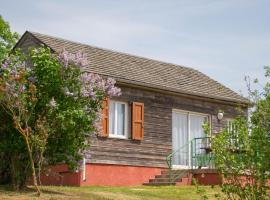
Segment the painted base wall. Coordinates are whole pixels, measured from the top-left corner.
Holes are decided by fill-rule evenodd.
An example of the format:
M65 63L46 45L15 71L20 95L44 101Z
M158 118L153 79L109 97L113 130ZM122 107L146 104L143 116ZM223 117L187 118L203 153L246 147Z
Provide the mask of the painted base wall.
M161 172L164 168L145 167L131 166L118 165L98 164L87 164L86 169L86 179L84 182L82 179L81 184L83 186L91 185L102 186L136 186L141 185L146 182L151 178L154 178L154 176L161 173Z
M138 186L148 182L150 179L154 179L155 175L159 175L164 168L147 167L131 166L120 165L98 164L86 164L86 178L84 181L82 171L74 172L69 172L67 165L58 165L50 167L47 173L41 176L41 180L43 185L52 185L75 186ZM217 185L222 183L220 175L216 172L209 170L199 170L195 173L190 175L177 185L192 185L192 178L196 178L199 184L204 185ZM246 182L246 177L240 177L244 186ZM268 180L268 186L270 186L270 180Z
M198 181L198 184L203 185L218 185L222 183L222 181L220 175L217 173L203 173L199 174L194 174L193 177L194 178Z
M67 165L63 165L65 164L61 165L51 166L46 173L44 173L41 177L41 181L43 185L55 185L74 186L80 186L81 177L81 173L79 172L73 172L69 171Z
M70 172L66 165L59 165L51 167L48 173L42 175L41 179L43 185L55 185L78 186L137 186L141 185L146 182L151 178L154 178L154 176L161 173L161 170L164 170L164 168L147 167L131 166L120 165L98 164L86 164L86 178L84 181L82 171L78 172Z

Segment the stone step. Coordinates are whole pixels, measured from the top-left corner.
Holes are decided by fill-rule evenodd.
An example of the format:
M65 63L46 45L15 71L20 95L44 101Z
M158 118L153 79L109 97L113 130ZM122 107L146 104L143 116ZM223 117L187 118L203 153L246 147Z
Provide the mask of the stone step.
M168 174L164 174L162 175L156 175L155 177L156 179L163 178L169 178L173 179L178 177L182 177L178 175L180 174L170 174L172 175Z
M181 178L174 179L164 178L154 178L156 179L151 179L150 178L149 183L155 183L153 182L157 183L172 182L181 182Z
M155 178L166 178L173 177L171 178L176 177L178 176L179 177L183 177L188 175L188 172L184 171L180 173L169 173L169 172L165 174L165 173L158 175L155 176Z
M172 171L168 170L163 170L165 171L161 171L161 175L166 174L178 174L183 173L187 173L191 170L170 170Z
M165 170L161 171L161 174L154 176L156 177L151 179L147 182L149 183L142 184L145 185L154 186L171 185L186 185L190 182L188 176L189 178L189 174L190 170Z
M153 183L145 183L142 185L149 186L163 186L176 185L176 183L174 182L157 182L159 183L155 182L151 182Z

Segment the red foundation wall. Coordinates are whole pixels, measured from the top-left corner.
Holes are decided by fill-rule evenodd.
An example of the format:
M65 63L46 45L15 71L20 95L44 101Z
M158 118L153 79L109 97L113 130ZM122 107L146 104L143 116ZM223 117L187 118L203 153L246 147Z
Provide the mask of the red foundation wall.
M55 185L74 186L80 186L81 174L80 172L73 172L69 171L67 165L61 164L62 165L51 166L48 170L48 172L44 173L41 177L41 181L43 185Z
M154 176L161 173L161 172L164 168L145 167L133 166L116 165L100 164L87 164L86 167L86 180L81 180L81 185L84 186L96 185L97 186L134 186L141 185L146 182L151 178L152 178L156 177Z
M87 179L83 180L83 172L73 172L69 171L67 165L58 165L50 167L47 173L45 173L41 176L41 180L43 185L53 185L76 186L138 186L149 181L149 180L160 174L165 168L148 167L132 166L119 165L101 164L86 164L86 178ZM221 176L216 172L204 172L202 169L202 172L191 175L188 180L184 185L190 185L192 177L197 179L199 184L204 185L217 185L222 183ZM246 177L239 177L244 186L247 182ZM270 180L268 180L268 184L270 187Z
M154 176L160 174L164 168L147 167L133 166L117 165L101 164L86 164L86 178L84 181L83 178L82 171L78 172L69 172L67 165L58 165L50 167L49 172L41 176L41 180L43 185L54 185L77 186L136 186L141 185L146 182L151 178L154 178Z
M220 175L217 173L203 173L201 174L194 174L193 177L197 180L199 184L204 185L218 185L222 183L222 181Z

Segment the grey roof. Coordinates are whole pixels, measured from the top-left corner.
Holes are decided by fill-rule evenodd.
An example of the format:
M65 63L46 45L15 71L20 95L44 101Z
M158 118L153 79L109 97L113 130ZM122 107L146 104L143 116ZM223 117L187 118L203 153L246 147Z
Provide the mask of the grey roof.
M61 51L64 47L67 51L74 52L81 51L85 53L90 65L86 67L86 70L95 73L112 77L118 81L135 84L143 86L165 90L185 94L210 98L232 102L247 104L248 100L230 89L197 70L191 68L178 65L141 57L96 47L89 45L71 41L38 33L31 32L27 32L24 34L29 34L39 41L57 52Z

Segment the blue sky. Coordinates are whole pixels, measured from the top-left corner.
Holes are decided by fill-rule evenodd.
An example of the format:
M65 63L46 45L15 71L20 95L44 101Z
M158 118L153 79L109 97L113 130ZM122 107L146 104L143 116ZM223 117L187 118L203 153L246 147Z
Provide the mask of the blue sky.
M270 64L270 11L270 0L181 0L112 0L78 0L74 1L62 0L49 0L45 1L37 0L12 0L6 1L0 0L0 13L10 24L13 30L21 34L26 30L38 32L114 50L120 51L195 68L231 88L237 92L241 91L245 94L246 89L244 79L245 75L265 81L263 67Z

